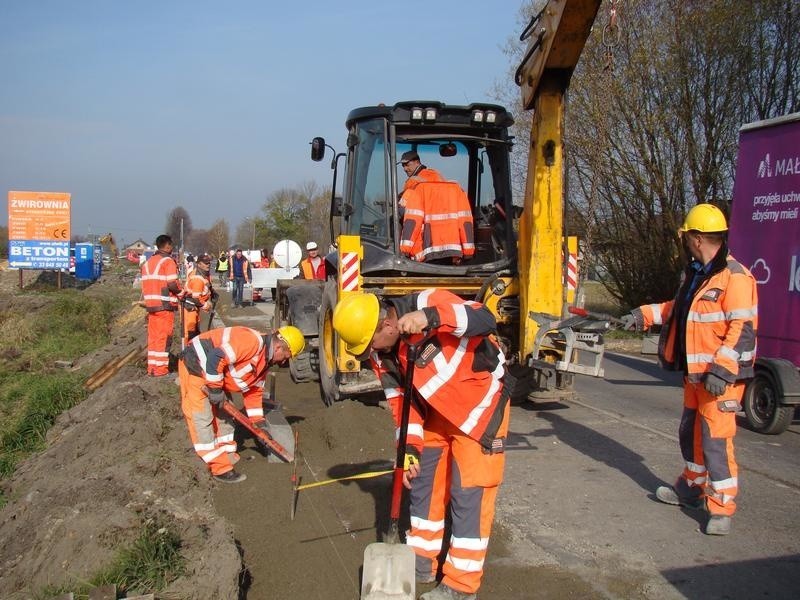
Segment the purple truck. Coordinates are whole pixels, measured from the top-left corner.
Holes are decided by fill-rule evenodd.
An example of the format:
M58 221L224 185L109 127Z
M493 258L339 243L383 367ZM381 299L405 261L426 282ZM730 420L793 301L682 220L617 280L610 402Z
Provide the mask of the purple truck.
M766 434L780 434L792 423L796 406L800 404L800 268L800 112L781 117L747 124L740 128L739 149L733 194L730 231L730 248L734 257L749 268L758 282L759 318L756 375L748 384L744 398L744 409L749 424L754 430Z

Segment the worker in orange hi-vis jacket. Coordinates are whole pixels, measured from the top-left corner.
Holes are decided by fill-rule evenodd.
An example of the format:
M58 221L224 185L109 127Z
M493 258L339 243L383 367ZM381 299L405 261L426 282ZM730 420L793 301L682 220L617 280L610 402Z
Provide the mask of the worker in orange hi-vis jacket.
M433 289L383 301L373 294L357 293L346 296L334 309L333 326L349 352L362 360L370 360L393 412L399 430L406 381L408 344L421 344L413 373L413 396L408 425L404 483L410 490L410 526L406 542L416 553L416 576L418 583L433 583L441 567L443 576L439 586L420 597L424 600L474 598L480 585L494 514L498 489L503 477L505 444L509 419L510 377L505 370L505 357L495 338L496 322L491 312L479 302L465 301L447 290ZM448 511L451 522L451 533L444 561L440 566Z
M710 515L703 532L710 535L725 535L729 533L738 489L738 468L734 454L734 439L736 431L736 413L740 411L746 380L754 375L754 368L758 319L757 285L752 274L729 253L727 243L727 223L723 213L715 206L703 202L691 209L679 231L689 260L675 298L666 302L640 306L622 318L629 328L647 329L654 325L662 325L659 343L659 359L665 369L684 372L683 411L679 428L679 441L685 467L674 486L659 486L656 491L657 500L665 503L706 510Z
M318 255L319 250L316 242L311 241L306 244L306 249L308 253L307 257L302 260L300 264L300 278L311 280L315 279L325 281L326 279L326 268L324 259Z
M182 293L182 288L178 276L177 264L172 256L173 242L169 235L163 234L156 238L156 252L141 266L141 277L142 293L147 313L148 350L147 357L147 374L152 377L159 377L169 374L169 355L174 329L174 316L179 304L179 298Z
M184 341L184 346L200 332L200 314L209 312L217 296L210 279L210 268L212 259L209 255L205 254L197 257L195 261L195 268L187 279L183 301Z
M421 262L436 260L444 260L452 264L460 264L463 260L472 258L475 252L473 218L468 197L457 182L422 182L404 193L405 210L400 245L401 252L414 260Z
M263 405L263 389L269 366L281 364L302 352L305 345L305 339L301 331L293 326L284 326L271 334L264 334L247 327L235 326L210 330L195 336L184 351L179 366L179 378L181 389L181 405L195 451L208 466L214 479L228 484L243 481L245 476L234 471L234 465L238 460L233 424L220 405L232 393L242 393L245 411L252 424L258 427L266 427Z

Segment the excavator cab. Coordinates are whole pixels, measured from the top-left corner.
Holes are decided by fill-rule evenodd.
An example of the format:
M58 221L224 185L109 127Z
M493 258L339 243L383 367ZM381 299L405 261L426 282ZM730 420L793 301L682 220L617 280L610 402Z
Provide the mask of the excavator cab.
M364 247L365 256L361 274L387 274L404 272L409 274L434 275L450 273L454 276L472 274L478 276L507 268L514 259L516 246L511 224L506 222L506 216L515 214L510 187L509 158L512 142L507 130L514 120L503 107L486 104L472 104L468 106L451 106L438 102L404 102L390 106L363 107L351 112L347 120L347 149L333 159L334 179L331 207L331 239L336 240L339 235L358 235ZM456 183L468 201L466 221L475 249L458 262L443 260L433 262L411 256L402 248L404 219L404 190L419 178L412 175L410 183L401 165L401 156L408 151L416 152L422 166L434 171L448 184ZM312 144L312 160L322 160L327 146L323 138L315 138ZM422 181L434 190L428 195L437 196L434 182ZM344 157L346 161L340 175L339 159ZM337 195L336 181L341 181L341 195ZM429 226L435 228L435 220Z

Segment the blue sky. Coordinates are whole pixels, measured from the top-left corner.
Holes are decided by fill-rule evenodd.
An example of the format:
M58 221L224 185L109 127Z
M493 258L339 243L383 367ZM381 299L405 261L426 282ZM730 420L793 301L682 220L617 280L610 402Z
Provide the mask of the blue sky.
M271 192L311 181L329 185L330 169L309 159L309 140L317 134L339 150L343 147L345 115L354 107L412 99L435 99L454 104L494 100L493 86L508 83L510 63L502 48L519 32L518 15L522 0L408 0L402 3L359 0L338 2L214 1L17 1L0 1L0 191L5 199L9 190L72 192L72 233L81 235L113 233L119 242L151 241L160 233L173 206L186 207L196 228L208 228L216 218L227 218L232 230L247 216L255 215ZM1 211L0 224L7 224L7 211Z

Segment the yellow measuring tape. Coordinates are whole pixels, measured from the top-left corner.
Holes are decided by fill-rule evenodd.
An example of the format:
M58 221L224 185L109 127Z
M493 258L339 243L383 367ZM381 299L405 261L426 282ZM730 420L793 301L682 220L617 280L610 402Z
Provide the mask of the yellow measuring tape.
M295 490L298 491L321 486L345 480L367 479L393 473L393 469L388 470L364 473L332 479L296 486Z

